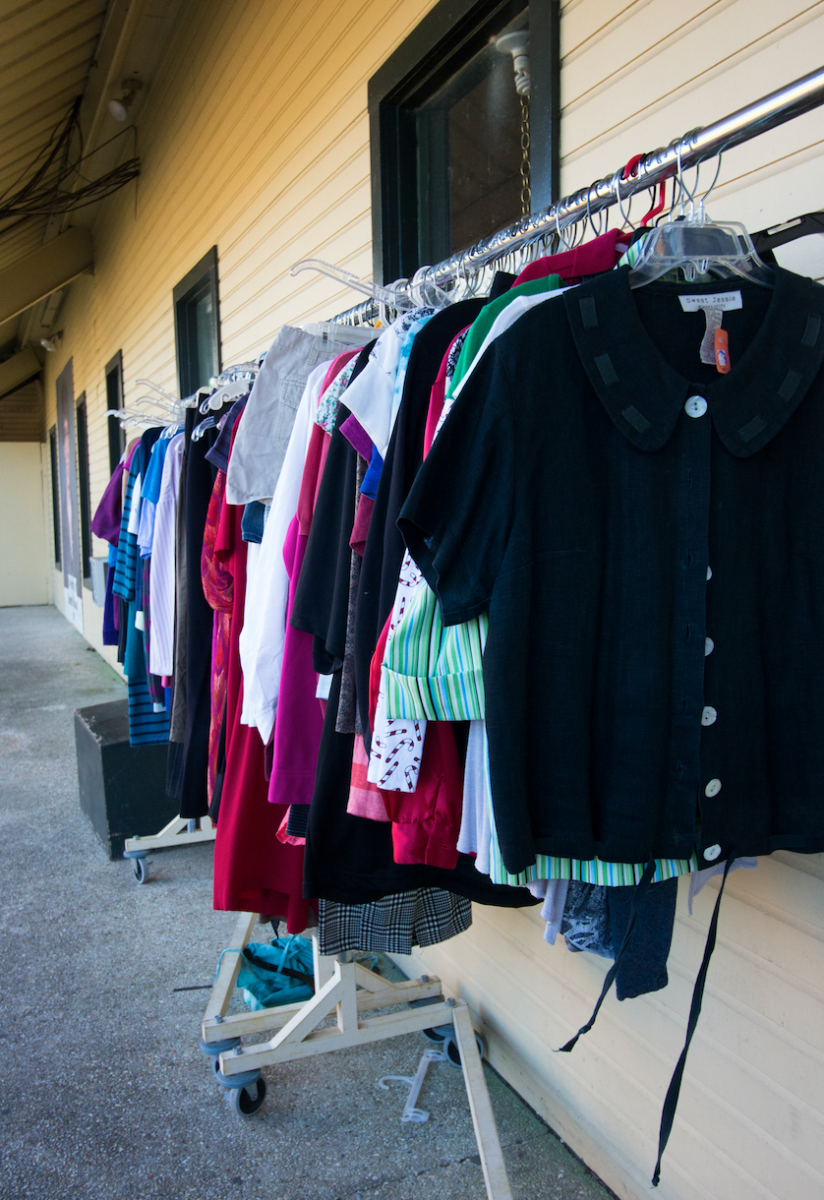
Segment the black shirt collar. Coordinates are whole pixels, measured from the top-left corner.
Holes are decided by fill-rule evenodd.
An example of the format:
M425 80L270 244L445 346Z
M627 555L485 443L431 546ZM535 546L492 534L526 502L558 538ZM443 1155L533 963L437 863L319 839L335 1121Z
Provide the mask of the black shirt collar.
M772 298L760 330L730 372L698 387L676 372L664 359L641 322L630 289L628 268L620 268L567 291L563 299L580 357L595 390L614 424L636 448L650 452L660 450L672 434L687 397L698 393L707 399L715 430L726 448L736 457L748 457L762 448L779 432L804 397L824 361L824 288L811 280L778 268Z

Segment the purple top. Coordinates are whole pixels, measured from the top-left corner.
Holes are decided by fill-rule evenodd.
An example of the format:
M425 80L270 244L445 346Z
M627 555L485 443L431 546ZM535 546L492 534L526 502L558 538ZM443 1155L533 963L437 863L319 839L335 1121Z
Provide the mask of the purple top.
M121 459L114 471L100 501L91 523L91 530L95 535L113 545L117 547L119 541L122 511L122 479L126 463Z
M206 460L223 472L227 473L233 431L236 423L248 400L248 394L239 398L228 411L214 444L205 454Z
M368 435L354 415L350 415L340 426L340 431L365 461L370 462L374 445Z
M312 660L313 636L288 624L308 537L299 533L299 524L296 516L290 524L282 553L290 578L286 632L281 673L280 690L274 732L274 756L268 796L269 801L276 804L310 804L312 797L323 722L323 711L316 695L317 679Z

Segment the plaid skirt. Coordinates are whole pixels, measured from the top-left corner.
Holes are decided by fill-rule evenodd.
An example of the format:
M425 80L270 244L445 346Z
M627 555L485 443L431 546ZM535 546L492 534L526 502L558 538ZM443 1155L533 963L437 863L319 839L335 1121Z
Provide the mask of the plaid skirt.
M377 901L360 904L348 904L320 899L318 903L318 937L320 954L333 955L349 950L376 951L409 955L415 946L423 947L439 943L465 931L472 923L471 901L440 888L428 887L386 896Z

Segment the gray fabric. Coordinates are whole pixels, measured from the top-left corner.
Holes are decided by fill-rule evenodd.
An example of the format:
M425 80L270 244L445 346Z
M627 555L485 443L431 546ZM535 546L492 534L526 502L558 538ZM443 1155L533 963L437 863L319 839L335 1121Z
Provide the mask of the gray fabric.
M239 421L227 473L226 497L229 504L244 505L255 500L271 503L298 408L309 374L319 363L331 360L352 346L308 333L296 328L284 325L275 337L252 388L248 402Z

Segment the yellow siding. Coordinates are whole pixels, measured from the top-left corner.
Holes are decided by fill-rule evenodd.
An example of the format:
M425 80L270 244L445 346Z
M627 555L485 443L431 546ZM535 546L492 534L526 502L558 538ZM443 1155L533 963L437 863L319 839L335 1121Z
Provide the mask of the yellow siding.
M72 355L76 395L85 390L89 416L92 503L96 504L109 476L103 365L121 348L127 401L139 395L138 377L176 388L171 288L213 243L219 251L223 362L238 361L265 348L281 323L332 314L357 299L331 282L308 274L290 279L287 268L299 258L318 255L366 276L371 269L367 80L431 6L432 0L331 2L188 0L139 118L142 178L106 204L95 228L96 274L73 284L59 317L64 344L46 363L46 428L55 421L55 377ZM732 876L722 910L719 941L661 1184L661 1200L810 1200L823 1194L824 1035L820 1015L824 989L824 861L777 854L756 871ZM667 990L638 1002L607 1001L594 1031L569 1056L552 1054L588 1016L606 971L603 961L545 945L536 911L477 910L471 931L407 964L439 974L469 1000L488 1034L492 1062L622 1198L647 1196L663 1096L682 1042L690 996L716 891L711 884L688 917L683 883ZM652 149L820 65L824 33L824 3L758 0L571 0L562 7L563 191L579 188L640 151ZM821 206L822 117L815 112L727 154L710 210L756 229ZM824 278L824 247L800 245L781 253L787 265ZM85 635L99 648L101 614L84 595Z

